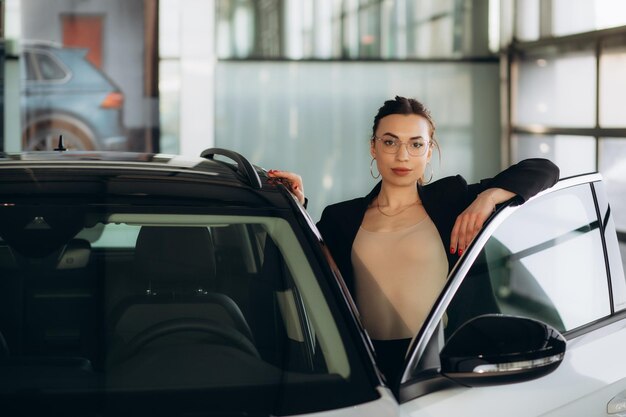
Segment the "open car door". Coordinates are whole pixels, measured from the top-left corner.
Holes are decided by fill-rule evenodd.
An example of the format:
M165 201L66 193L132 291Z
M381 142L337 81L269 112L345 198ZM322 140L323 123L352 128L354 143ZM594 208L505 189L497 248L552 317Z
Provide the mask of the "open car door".
M593 174L564 180L520 206L504 206L492 217L450 274L447 284L423 327L411 344L398 393L404 414L412 416L453 415L476 416L597 416L616 415L626 408L626 368L622 348L626 344L625 281L614 224L599 175Z

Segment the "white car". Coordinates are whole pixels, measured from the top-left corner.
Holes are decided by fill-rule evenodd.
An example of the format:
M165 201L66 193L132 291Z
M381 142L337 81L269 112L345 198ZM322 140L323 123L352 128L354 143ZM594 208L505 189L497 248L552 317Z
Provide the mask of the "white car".
M626 287L613 220L599 174L566 179L520 206L502 205L460 259L420 333L412 341L400 387L388 387L375 365L375 354L335 265L309 216L285 188L235 152L212 148L196 159L161 155L64 152L9 155L0 156L0 415L15 416L360 416L626 416L626 362L622 359L626 338ZM236 160L236 164L214 159L220 155ZM484 301L473 307L469 293ZM454 302L462 291L464 305Z

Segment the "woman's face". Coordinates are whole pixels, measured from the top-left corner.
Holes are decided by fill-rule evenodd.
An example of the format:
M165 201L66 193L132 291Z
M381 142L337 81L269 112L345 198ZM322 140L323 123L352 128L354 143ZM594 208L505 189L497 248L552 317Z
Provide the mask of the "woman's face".
M377 167L383 180L391 185L403 186L414 185L423 176L425 168L432 155L432 149L429 123L424 117L413 114L408 115L395 114L382 117L375 133L376 137L372 142L370 151L372 156L376 161Z

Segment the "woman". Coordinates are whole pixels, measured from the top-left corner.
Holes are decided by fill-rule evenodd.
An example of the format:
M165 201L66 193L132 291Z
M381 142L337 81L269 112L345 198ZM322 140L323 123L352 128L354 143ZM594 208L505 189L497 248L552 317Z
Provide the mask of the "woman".
M510 167L493 178L469 186L461 176L447 177L429 184L432 173L430 162L434 149L438 147L435 137L435 125L429 111L417 100L399 97L386 101L375 116L370 143L371 164L370 171L373 177L382 179L367 196L331 205L325 209L317 225L354 298L363 323L375 347L379 367L392 385L397 382L407 348L412 337L416 335L444 284L449 271L498 204L515 197L521 203L538 192L555 184L560 171L552 162L542 159L529 159ZM289 179L291 190L304 205L305 200L301 178L293 173L271 170L269 176ZM481 314L481 309L488 311L489 301L479 295L467 294L466 317ZM460 318L448 317L454 321Z

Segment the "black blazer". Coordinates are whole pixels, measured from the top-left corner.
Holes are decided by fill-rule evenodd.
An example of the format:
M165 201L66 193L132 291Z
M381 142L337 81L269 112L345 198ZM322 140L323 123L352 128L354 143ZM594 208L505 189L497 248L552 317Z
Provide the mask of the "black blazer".
M559 177L559 168L550 161L545 159L527 159L506 169L491 179L485 179L470 185L459 175L444 178L424 186L418 186L418 191L424 207L438 230L448 259L450 270L458 260L458 255L449 253L450 236L457 217L476 197L479 193L489 188L499 187L517 194L516 198L520 204L539 192L555 184ZM352 246L368 206L380 191L380 181L367 196L331 205L325 208L317 226L337 265L350 292L354 295L354 277L351 259Z

